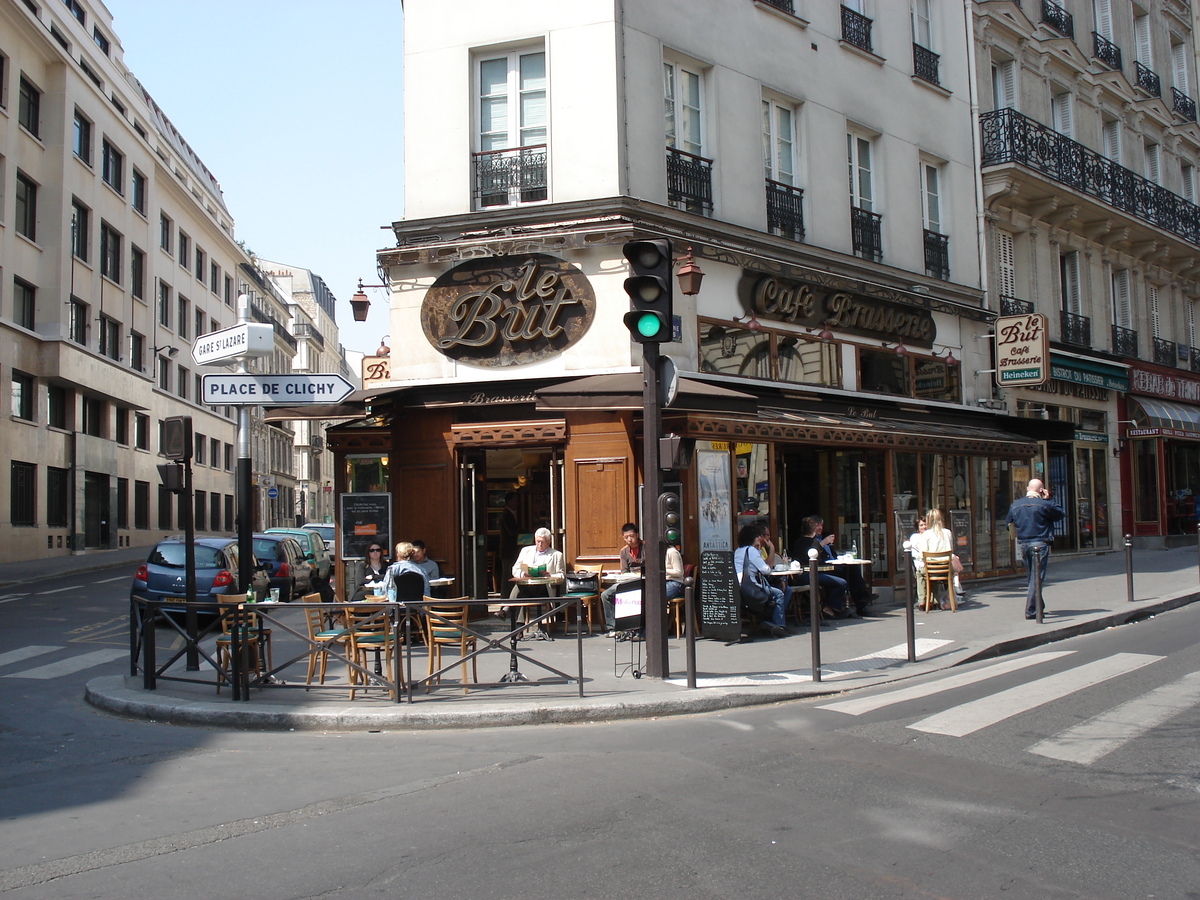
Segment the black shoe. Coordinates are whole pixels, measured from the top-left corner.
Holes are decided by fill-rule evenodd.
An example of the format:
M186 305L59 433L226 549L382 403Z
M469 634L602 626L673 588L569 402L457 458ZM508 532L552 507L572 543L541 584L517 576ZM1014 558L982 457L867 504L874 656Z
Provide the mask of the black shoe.
M842 612L841 617L845 619L857 619L861 618L858 612L851 609L847 609Z
M1036 615L1026 615L1025 618L1027 620L1036 620Z
M864 618L869 617L880 617L884 615L882 612L878 612L874 611L869 608L865 608L859 611L859 615Z
M787 630L783 626L773 625L769 629L772 637L782 637L788 634Z

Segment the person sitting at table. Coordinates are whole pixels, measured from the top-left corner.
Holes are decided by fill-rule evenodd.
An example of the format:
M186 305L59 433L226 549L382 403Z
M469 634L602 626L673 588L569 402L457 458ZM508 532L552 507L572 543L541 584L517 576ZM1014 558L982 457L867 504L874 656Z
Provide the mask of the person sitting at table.
M802 585L809 585L807 568L809 560L808 551L815 548L818 552L818 563L826 564L837 558L832 547L836 535L823 536L823 519L817 515L812 515L801 520L802 535L795 543L793 550L793 557L801 562L805 569L798 583ZM826 616L841 618L857 618L858 614L848 608L847 600L848 586L846 579L830 573L818 573L818 585L824 593L825 605L823 610Z
M621 533L624 544L620 551L620 570L621 574L632 573L641 574L644 570L644 543L641 539L638 527L635 523L628 522L621 526ZM601 594L601 600L606 626L606 634L614 634L615 625L614 598L620 583L616 583L605 589Z
M561 582L566 571L564 555L552 547L552 535L548 528L542 527L534 532L534 543L521 549L511 571L514 578L526 578L531 576L531 571L540 573L537 577L548 577ZM546 596L557 596L557 584L551 583L545 586ZM522 584L517 584L511 593L512 600L522 595Z
M916 523L916 530L909 537L910 553L912 557L916 586L916 596L919 598L924 596L924 580L925 576L922 553L924 540L923 535L927 527L926 517L920 516Z
M385 580L385 592L389 602L396 602L396 577L405 572L412 572L418 574L422 580L422 596L430 596L431 592L428 578L424 570L413 562L413 546L411 542L403 541L396 544L395 552L395 562L388 568Z
M754 578L767 592L770 598L764 615L763 628L775 637L786 636L785 616L790 600L790 586L785 585L783 590L770 583L767 578L771 569L763 559L761 552L762 534L758 523L744 525L738 532L739 547L734 552L734 565L737 581L741 583L743 570L748 566L751 571L747 578Z
M412 562L426 573L428 579L432 581L441 577L439 566L437 562L427 557L425 543L420 539L412 541L413 553Z
M953 552L953 536L950 530L944 527L942 512L938 509L929 509L925 517L926 527L923 533L917 535L918 540L913 545L913 555L918 574L918 598L924 598L926 590L926 574L924 570L923 558L918 558L923 553L938 553ZM942 596L938 602L941 609L950 609L949 600L944 596L945 587L940 588Z
M383 546L378 542L372 541L368 546L362 581L359 587L351 597L351 602L360 602L367 596L381 596L385 594L385 581L387 574L388 565L383 553Z

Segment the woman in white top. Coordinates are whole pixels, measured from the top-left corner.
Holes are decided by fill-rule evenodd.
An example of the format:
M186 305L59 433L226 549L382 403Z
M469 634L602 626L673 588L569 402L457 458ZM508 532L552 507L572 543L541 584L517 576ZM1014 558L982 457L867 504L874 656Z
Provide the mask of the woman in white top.
M953 552L953 536L949 529L944 527L942 512L937 509L930 509L927 513L925 519L925 531L918 536L918 542L913 545L913 553L916 563L921 590L919 596L924 596L925 588L925 575L923 561L918 550L927 553L936 553ZM943 600L943 608L948 608L948 604Z

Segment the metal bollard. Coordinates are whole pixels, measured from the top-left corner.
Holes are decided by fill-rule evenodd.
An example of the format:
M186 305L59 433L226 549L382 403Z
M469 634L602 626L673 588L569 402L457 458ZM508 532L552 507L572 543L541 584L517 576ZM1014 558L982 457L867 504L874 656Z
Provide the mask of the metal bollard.
M817 565L818 550L813 548L808 551L809 559L810 617L812 668L812 681L821 682L820 629L820 602Z
M1127 602L1134 602L1134 586L1131 535L1126 534L1124 540L1127 593Z
M689 689L695 689L697 685L696 660L696 637L694 625L694 590L695 578L690 576L684 579L684 627L686 652L687 684Z
M911 554L911 545L910 541L904 541L903 548L906 559L906 609L905 613L906 623L906 636L909 662L916 662L915 635L915 628L913 562Z

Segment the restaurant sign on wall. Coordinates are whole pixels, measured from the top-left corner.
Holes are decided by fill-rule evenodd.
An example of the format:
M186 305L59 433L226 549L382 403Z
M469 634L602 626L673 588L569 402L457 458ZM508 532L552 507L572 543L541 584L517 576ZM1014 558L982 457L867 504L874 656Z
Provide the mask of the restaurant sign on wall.
M542 253L516 256L482 258L466 262L441 275L427 291L421 309L421 322L426 338L435 349L451 358L474 365L501 367L528 364L560 354L586 334L595 316L595 294L585 274L568 262Z

